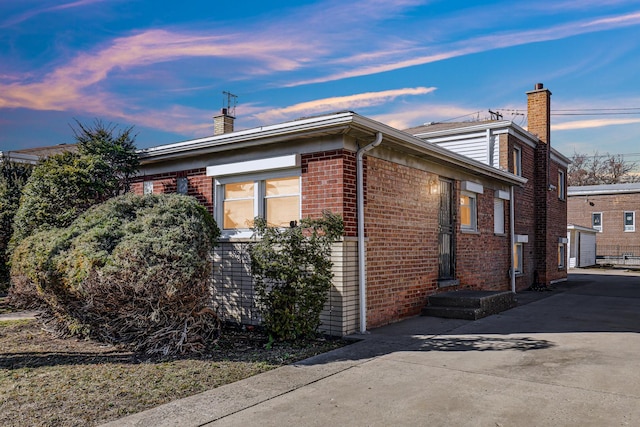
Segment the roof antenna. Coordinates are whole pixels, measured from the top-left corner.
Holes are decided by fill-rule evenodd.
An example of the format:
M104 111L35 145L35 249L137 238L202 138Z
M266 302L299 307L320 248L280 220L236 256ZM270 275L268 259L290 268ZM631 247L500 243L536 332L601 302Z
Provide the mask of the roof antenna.
M227 91L223 91L222 93L226 99L226 108L225 105L225 100L223 97L223 114L226 114L230 116L235 117L235 112L237 104L237 100L238 96Z
M503 117L502 113L498 112L495 112L491 110L488 110L491 116L491 120L502 120L503 118Z

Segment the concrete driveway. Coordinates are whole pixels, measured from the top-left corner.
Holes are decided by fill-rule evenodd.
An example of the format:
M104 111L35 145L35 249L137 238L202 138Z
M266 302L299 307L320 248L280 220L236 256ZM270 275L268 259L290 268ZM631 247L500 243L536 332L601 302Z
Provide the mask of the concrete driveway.
M522 305L501 314L474 321L419 317L374 330L358 343L305 361L297 365L285 367L125 418L110 424L114 426L377 426L403 425L435 426L640 426L640 274L596 270L571 273L569 281L546 293L524 292L518 296Z

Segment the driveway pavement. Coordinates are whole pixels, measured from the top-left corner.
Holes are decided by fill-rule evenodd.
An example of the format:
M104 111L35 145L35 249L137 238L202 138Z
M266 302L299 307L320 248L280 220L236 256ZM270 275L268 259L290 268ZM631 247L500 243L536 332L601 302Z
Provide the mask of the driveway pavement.
M519 295L520 306L502 313L475 321L418 317L374 330L353 345L231 384L115 421L111 426L394 426L640 426L640 273L615 271L581 270L570 274L569 280L548 292L524 292Z

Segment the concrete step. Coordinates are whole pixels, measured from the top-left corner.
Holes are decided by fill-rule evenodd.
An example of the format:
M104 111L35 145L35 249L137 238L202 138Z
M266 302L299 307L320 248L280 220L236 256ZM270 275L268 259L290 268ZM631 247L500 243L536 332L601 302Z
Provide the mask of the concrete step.
M507 291L474 291L464 290L460 291L446 292L428 297L428 304L422 311L422 315L437 317L454 318L474 320L504 311L514 307L517 305L515 294Z

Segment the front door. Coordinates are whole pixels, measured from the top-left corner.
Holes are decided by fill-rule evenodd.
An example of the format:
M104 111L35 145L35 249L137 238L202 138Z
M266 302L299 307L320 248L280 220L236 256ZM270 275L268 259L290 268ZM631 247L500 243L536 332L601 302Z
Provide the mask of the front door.
M439 280L448 280L456 278L454 269L455 263L454 226L454 221L452 205L453 193L452 181L440 180L439 185L440 192L439 221Z

